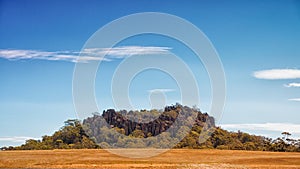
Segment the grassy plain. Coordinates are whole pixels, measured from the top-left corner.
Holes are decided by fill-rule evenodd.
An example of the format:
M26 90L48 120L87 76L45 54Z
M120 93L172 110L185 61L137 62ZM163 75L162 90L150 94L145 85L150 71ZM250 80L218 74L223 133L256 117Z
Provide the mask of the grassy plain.
M300 168L300 153L276 152L244 151L220 150L207 150L185 149L174 149L154 157L141 159L136 159L121 157L110 153L104 150L98 149L96 150L82 149L80 150L50 150L16 151L0 151L0 168L170 168L211 168L215 169L224 168L279 168L295 168L293 169ZM145 151L142 153L147 153L147 150L129 150L133 152L138 151Z

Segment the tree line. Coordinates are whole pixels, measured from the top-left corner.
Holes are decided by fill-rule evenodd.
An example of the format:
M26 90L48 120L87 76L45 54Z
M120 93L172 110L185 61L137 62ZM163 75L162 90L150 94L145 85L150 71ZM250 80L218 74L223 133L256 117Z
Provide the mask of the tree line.
M154 110L128 111L122 110L117 112L111 109L103 112L103 114L93 113L93 116L86 119L81 123L77 120L67 120L62 128L50 136L44 135L41 140L36 140L32 139L26 140L25 144L14 147L2 147L1 150L40 150L63 149L83 149L112 148L125 147L132 148L147 147L168 148L169 145L174 145L174 148L212 149L242 150L265 151L296 152L300 152L300 140L291 139L291 134L286 131L281 133L282 137L275 139L262 136L251 135L242 131L234 132L230 132L219 127L214 126L214 120L206 113L201 113L200 110L177 104L173 106L168 106L162 111ZM203 140L199 139L201 132L212 132ZM179 123L178 128L171 130L173 123ZM195 114L196 122L186 116ZM155 121L146 120L153 116L157 117ZM187 118L181 122L175 120L179 118ZM207 131L203 129L209 125L211 129ZM141 138L148 138L145 142L141 141ZM98 125L104 122L109 125ZM121 133L116 135L112 135L113 132ZM129 119L133 117L136 119Z

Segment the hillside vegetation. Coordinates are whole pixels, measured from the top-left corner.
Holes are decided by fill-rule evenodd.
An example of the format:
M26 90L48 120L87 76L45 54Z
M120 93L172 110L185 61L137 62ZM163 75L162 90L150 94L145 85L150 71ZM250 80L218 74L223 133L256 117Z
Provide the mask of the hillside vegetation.
M212 149L244 150L248 150L292 152L300 152L300 140L295 140L287 138L291 135L287 132L283 132L283 137L272 140L273 139L261 136L252 135L242 132L230 132L215 126L214 119L206 113L202 113L200 110L177 104L173 106L168 106L162 111L155 110L127 111L126 110L116 111L112 109L105 111L100 115L99 113L93 113L93 116L87 118L81 123L77 120L68 120L63 127L51 136L43 136L41 140L27 140L25 144L15 147L2 147L2 150L35 150L58 149L76 149L115 148L125 147L130 148L142 148L146 147L161 148L169 148L170 145L174 145L174 148ZM201 132L205 132L209 133L204 140L199 139ZM208 127L208 131L203 129ZM141 141L142 138L146 141Z

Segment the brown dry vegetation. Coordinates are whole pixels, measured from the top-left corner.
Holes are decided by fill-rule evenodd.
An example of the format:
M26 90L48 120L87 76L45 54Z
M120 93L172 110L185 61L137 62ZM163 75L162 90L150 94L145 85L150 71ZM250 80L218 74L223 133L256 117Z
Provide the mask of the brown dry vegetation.
M98 149L90 150L82 149L80 150L39 150L17 151L4 151L0 152L0 168L279 168L300 168L300 153L280 152L243 151L225 150L204 150L182 149L173 149L157 156L151 158L141 159L124 158L110 153L104 150ZM145 151L146 154L148 150L130 150L131 152L138 151Z

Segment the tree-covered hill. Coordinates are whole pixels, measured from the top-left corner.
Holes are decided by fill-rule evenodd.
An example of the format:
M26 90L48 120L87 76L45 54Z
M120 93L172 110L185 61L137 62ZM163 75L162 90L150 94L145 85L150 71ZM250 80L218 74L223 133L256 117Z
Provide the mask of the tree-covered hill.
M127 111L126 110L116 111L112 109L105 111L100 115L99 113L93 113L93 116L87 118L81 123L77 120L67 120L62 128L54 133L52 136L43 136L41 140L27 140L25 144L15 147L2 147L2 150L23 150L60 149L105 148L109 147L114 148L124 147L131 148L145 147L168 148L171 144L176 148L215 149L246 150L275 151L300 151L300 140L295 140L287 138L290 134L287 131L282 133L284 137L273 140L267 137L252 135L242 132L230 132L215 126L214 118L205 113L203 113L197 109L177 104L173 106L168 106L162 111L155 110ZM210 135L204 135L205 139L201 134L202 141L199 137L202 132L210 132ZM146 141L140 141L142 137ZM110 134L115 132L119 134Z

